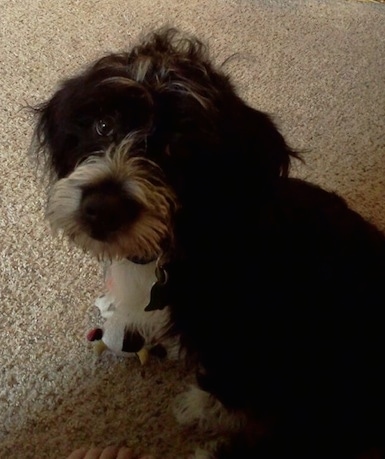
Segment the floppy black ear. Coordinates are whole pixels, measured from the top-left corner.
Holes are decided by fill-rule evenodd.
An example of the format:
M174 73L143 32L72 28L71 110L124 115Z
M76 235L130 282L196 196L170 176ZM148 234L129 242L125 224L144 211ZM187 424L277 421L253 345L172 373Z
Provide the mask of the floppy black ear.
M245 162L255 169L256 175L260 178L268 180L287 176L292 158L299 158L298 153L291 149L287 144L284 138L270 117L270 116L247 105L240 101L239 109L235 111L236 115L234 118L234 128L238 138L239 146L245 156Z
M27 107L30 113L33 118L34 128L29 149L29 154L36 163L37 167L42 171L51 175L52 171L51 165L51 161L49 153L49 142L48 138L51 129L50 126L52 118L50 111L49 101L36 105Z
M45 169L54 177L63 177L69 172L78 158L72 157L72 151L79 141L82 134L79 124L74 121L74 116L76 104L79 105L84 88L81 77L76 76L62 81L57 89L50 98L33 109L35 117L35 128L32 151L35 153L39 162L43 161Z
M78 83L78 77L65 80L63 80L57 90L53 93L49 99L34 108L34 110L36 117L36 133L41 144L54 149L62 143L65 133L65 126L63 126L63 122L67 117L71 110L71 105L77 98L78 94L75 93L75 89Z
M59 121L64 118L63 115L66 106L60 103L63 96L64 89L60 89L52 97L43 103L32 108L32 111L35 118L35 128L30 151L35 157L38 163L42 165L50 174L55 175L54 169L56 157L54 153L64 150L66 146L64 141L65 137L65 126Z

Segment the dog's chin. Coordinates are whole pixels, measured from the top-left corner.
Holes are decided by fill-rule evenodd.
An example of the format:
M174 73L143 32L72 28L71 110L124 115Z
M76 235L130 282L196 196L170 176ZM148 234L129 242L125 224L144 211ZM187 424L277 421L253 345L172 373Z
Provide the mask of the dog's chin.
M107 235L92 231L88 228L84 228L73 220L68 221L56 221L54 225L51 224L51 228L54 235L60 235L67 239L74 245L98 260L118 260L127 259L138 264L146 264L157 259L162 252L161 247L161 240L157 241L149 231L149 235L135 228L128 232L122 231L113 232ZM63 223L62 225L57 226L57 223Z
M111 235L107 235L103 233L99 233L96 231L90 231L89 237L94 240L104 245L103 254L104 254L103 259L106 255L110 259L127 259L133 263L142 265L150 263L154 261L161 255L157 253L152 254L147 252L145 254L137 253L124 253L124 251L118 253L116 250L114 251L115 255L111 257L109 246L113 246L117 236L113 233ZM96 257L100 259L100 254L95 253Z

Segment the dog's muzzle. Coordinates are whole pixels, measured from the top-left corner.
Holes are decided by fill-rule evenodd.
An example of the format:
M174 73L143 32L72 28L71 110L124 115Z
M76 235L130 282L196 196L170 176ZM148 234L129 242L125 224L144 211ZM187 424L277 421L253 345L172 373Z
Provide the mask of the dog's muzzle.
M80 205L80 218L87 231L92 238L101 241L107 241L114 234L120 230L127 228L137 219L140 213L140 205L126 194L120 186L111 182L106 182L83 190Z

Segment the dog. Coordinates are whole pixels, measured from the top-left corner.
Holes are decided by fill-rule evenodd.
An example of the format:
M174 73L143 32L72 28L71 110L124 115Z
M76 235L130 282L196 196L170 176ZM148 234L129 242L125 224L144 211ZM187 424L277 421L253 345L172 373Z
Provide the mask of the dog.
M49 174L47 217L52 227L100 260L108 260L118 269L121 282L140 271L139 266L152 264L152 281L142 280L149 290L148 301L126 306L134 309L133 333L141 332L131 351L135 352L146 342L177 338L185 362L196 370L196 385L177 399L174 412L182 424L227 433L229 441L219 443L210 456L220 459L241 458L342 458L385 457L385 335L382 311L385 305L385 238L382 232L347 206L342 197L289 175L290 164L302 156L289 146L270 116L248 105L238 94L230 77L210 60L207 48L199 39L185 35L174 29L161 29L148 35L126 52L105 55L73 77L63 80L50 99L35 108L36 126L32 144L33 154Z

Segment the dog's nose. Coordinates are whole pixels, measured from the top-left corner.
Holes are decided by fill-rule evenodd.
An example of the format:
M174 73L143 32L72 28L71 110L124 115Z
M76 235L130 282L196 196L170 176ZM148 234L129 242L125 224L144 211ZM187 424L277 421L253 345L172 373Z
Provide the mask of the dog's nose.
M113 233L133 222L138 215L139 211L139 207L137 203L131 199L120 189L114 186L104 184L104 185L95 188L84 190L80 206L81 217L92 237L99 240L106 240Z

